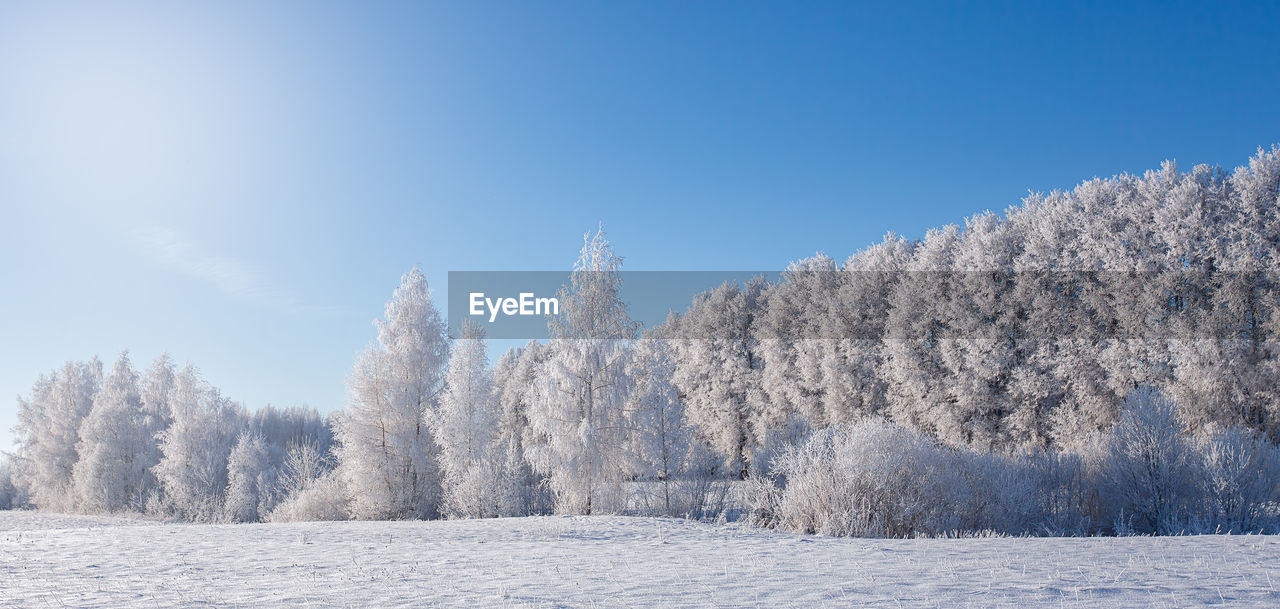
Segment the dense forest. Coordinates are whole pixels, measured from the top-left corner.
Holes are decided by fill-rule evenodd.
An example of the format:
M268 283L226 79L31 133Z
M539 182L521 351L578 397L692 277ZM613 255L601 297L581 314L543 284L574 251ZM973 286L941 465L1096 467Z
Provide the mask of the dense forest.
M1267 531L1280 526L1280 291L1280 148L1271 148L1230 172L1201 165L1182 172L1171 161L1148 173L1090 180L1069 191L1032 195L1000 214L985 212L911 240L894 235L841 261L822 255L792 263L779 280L730 283L696 296L690 306L654 328L639 328L620 297L622 261L601 232L587 236L547 340L511 350L491 366L483 331L470 326L452 341L419 270L406 273L348 378L348 404L326 419L314 410L265 408L253 414L165 356L139 373L124 353L107 372L100 361L72 362L40 378L19 403L16 451L0 465L0 505L80 512L138 512L201 521L494 517L550 513L642 513L704 518L732 517L730 495L756 524L824 534L904 536L992 530L1012 534L1099 534Z

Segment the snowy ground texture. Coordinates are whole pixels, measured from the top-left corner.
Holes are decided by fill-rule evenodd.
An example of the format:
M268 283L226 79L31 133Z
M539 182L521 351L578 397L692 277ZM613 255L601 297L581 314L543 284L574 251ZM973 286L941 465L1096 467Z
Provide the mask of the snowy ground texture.
M804 537L740 526L630 517L541 517L479 521L355 522L239 525L161 524L117 518L56 516L24 512L0 512L0 605L18 607L812 607L1104 607L1280 606L1280 537L1244 536L1067 539L1063 538L882 540Z

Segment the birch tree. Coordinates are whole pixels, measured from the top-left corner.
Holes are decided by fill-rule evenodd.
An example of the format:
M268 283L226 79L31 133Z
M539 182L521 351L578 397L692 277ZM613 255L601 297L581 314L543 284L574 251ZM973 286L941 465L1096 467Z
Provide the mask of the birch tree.
M73 485L73 471L79 456L77 451L80 424L91 410L102 379L102 364L96 357L86 363L68 362L58 371L38 379L28 397L19 399L17 434L16 443L20 482L30 495L32 502L41 509L69 511L75 509L78 497Z
M339 471L350 493L352 516L362 519L427 518L438 515L441 492L436 443L430 431L443 384L449 349L444 324L431 299L425 276L416 269L407 272L386 307L384 318L375 322L378 331L377 342L360 354L348 382L349 394L347 407L335 421Z
M620 298L622 258L614 254L602 230L587 236L569 281L558 293L561 315L550 323L551 339L544 372L535 385L529 408L530 433L527 454L534 469L547 477L557 512L588 514L622 508L619 489L622 473L619 456L624 441L622 416L627 387L625 368L628 341L634 338L637 330Z
M80 426L77 450L79 457L72 474L82 509L93 512L110 512L130 509L140 511L145 507L146 494L155 484L154 477L149 470L155 441L151 436L138 387L138 378L125 351L121 354L93 400L93 406Z
M483 329L466 323L461 337L455 341L440 405L433 432L440 449L440 463L443 480L444 513L452 517L491 517L498 516L499 486L502 479L501 462L497 453L500 411L493 389L493 373L488 367L487 346Z

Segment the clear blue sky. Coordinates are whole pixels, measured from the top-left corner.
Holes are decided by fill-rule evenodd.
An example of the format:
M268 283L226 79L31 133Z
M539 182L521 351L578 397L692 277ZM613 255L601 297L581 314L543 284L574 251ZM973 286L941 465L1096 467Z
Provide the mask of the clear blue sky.
M109 362L127 347L140 367L166 349L248 406L310 404L328 412L343 405L345 376L402 272L417 264L440 290L449 270L564 269L574 260L582 234L603 220L628 269L773 269L820 250L841 259L893 230L911 237L983 209L1001 210L1032 190L1070 187L1082 179L1156 167L1162 159L1233 166L1280 138L1280 13L1273 5L1072 3L1057 8L1022 2L977 6L722 2L301 3L3 4L0 16L0 429L12 426L17 401L39 373L97 353Z

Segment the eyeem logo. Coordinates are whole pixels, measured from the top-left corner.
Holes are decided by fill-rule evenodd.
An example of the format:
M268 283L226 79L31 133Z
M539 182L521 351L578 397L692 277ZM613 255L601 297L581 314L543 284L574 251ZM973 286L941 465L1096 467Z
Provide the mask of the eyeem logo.
M469 299L470 306L469 313L473 316L484 316L487 308L490 324L495 321L499 313L509 316L558 315L558 299L554 297L548 298L536 298L532 292L520 292L518 298L486 298L484 292L469 292Z

